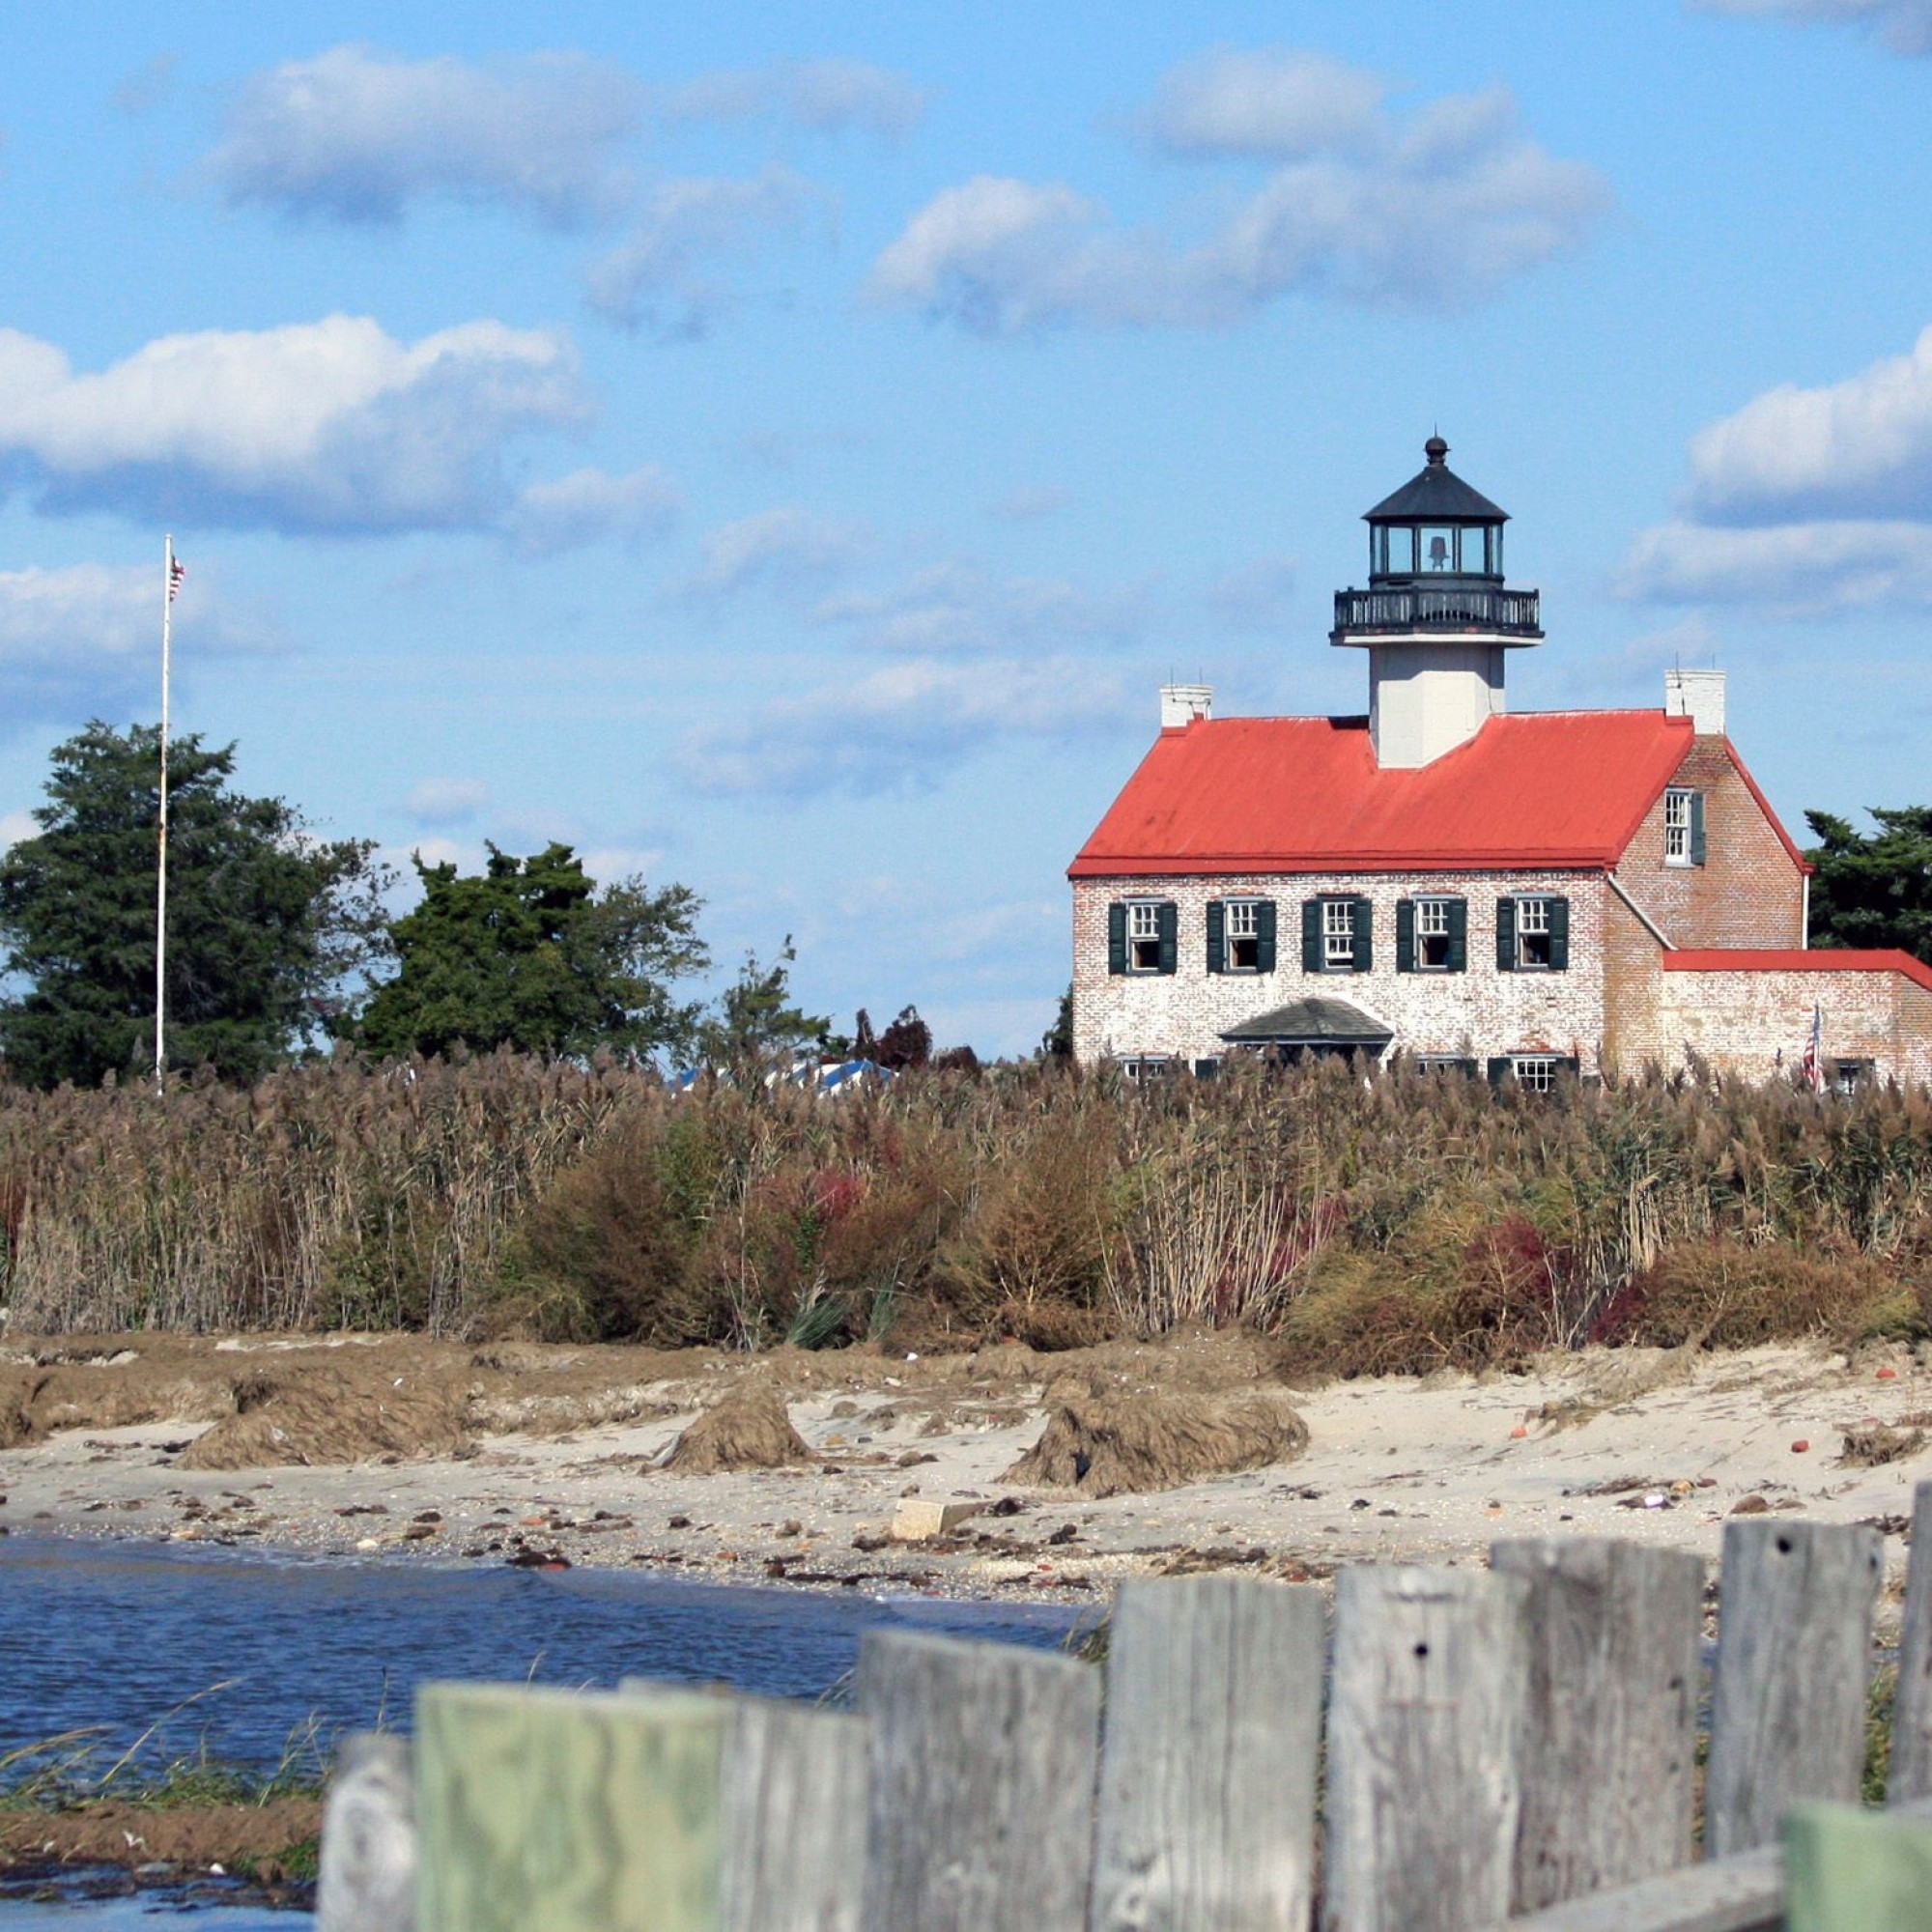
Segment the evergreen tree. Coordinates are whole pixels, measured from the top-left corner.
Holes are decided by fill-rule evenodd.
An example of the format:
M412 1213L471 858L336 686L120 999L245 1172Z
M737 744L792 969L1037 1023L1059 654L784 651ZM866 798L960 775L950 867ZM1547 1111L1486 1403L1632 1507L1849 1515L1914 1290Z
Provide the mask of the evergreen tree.
M365 1050L379 1057L447 1052L461 1043L478 1052L504 1046L545 1055L584 1055L606 1047L640 1054L684 1048L695 1035L700 1009L675 1000L672 984L709 962L694 925L701 902L689 889L673 883L653 894L636 877L597 890L571 847L555 843L525 859L490 847L484 873L464 876L453 864L416 865L424 898L389 928L400 970L369 999L355 1035Z
M717 1011L702 1029L701 1043L705 1057L716 1065L741 1066L790 1055L803 1047L823 1044L829 1037L830 1017L809 1015L793 1004L787 974L797 955L788 934L773 966L763 967L753 952L748 952L735 981L722 994Z
M212 749L190 735L170 741L167 1058L173 1067L212 1066L224 1076L250 1080L294 1052L321 1044L347 1010L357 974L382 946L381 892L388 877L366 841L314 839L287 803L231 792L235 747ZM99 1084L106 1074L147 1075L154 1060L159 729L136 725L124 734L98 721L55 749L38 836L16 842L0 861L0 942L24 988L0 1005L0 1051L13 1077L36 1086Z
M1070 984L1061 997L1055 1020L1042 1037L1038 1052L1043 1058L1070 1059L1073 1049L1073 990Z
M1811 943L1822 948L1877 949L1897 948L1932 964L1932 807L1871 810L1879 831L1861 836L1844 819L1820 811L1806 812L1807 823L1821 843L1806 855L1817 867L1811 882Z

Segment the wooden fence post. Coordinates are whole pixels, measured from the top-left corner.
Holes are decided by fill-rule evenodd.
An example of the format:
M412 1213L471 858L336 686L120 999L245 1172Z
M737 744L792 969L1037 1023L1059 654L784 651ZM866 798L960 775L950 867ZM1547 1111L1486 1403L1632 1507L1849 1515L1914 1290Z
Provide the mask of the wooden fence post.
M867 1796L867 1725L859 1717L798 1701L732 1695L723 1761L723 1900L724 1932L859 1932L864 1874ZM667 1689L662 1680L624 1678L618 1688L627 1694L659 1694Z
M1932 1481L1916 1486L1907 1590L1900 1645L1887 1796L1888 1805L1932 1797Z
M859 1932L864 1885L868 1794L867 1724L861 1718L775 1700L736 1699L724 1754L723 1898L724 1932Z
M1519 1812L1517 1748L1528 1680L1527 1611L1531 1587L1520 1577L1454 1569L1357 1567L1337 1577L1333 1670L1328 1720L1323 1932L1465 1932L1497 1924L1508 1915Z
M870 1723L868 1844L864 1926L871 1932L1084 1932L1091 1862L1100 1685L1098 1669L1064 1657L897 1632L869 1632L863 1635L857 1676L857 1706Z
M1785 1827L1788 1889L1784 1924L1788 1932L1932 1932L1932 1828L1891 1814L1834 1804L1809 1804L1795 1807Z
M387 1732L353 1734L342 1739L336 1750L324 1814L316 1910L316 1932L412 1932L416 1877L416 1850L411 1746L404 1737Z
M1871 1529L1811 1521L1731 1520L1723 1534L1718 1660L1706 1792L1706 1853L1715 1859L1776 1839L1789 1806L1805 1799L1857 1801L1861 1783L1871 1618L1881 1575L1880 1537Z
M1703 1564L1695 1554L1601 1538L1535 1538L1497 1542L1491 1552L1493 1569L1526 1578L1530 1589L1527 1703L1520 1764L1522 1807L1518 1829L1513 1910L1524 1914L1607 1887L1621 1887L1690 1862L1691 1857Z
M1123 1581L1116 1599L1109 1641L1090 1932L1306 1932L1311 1901L1315 1786L1322 1685L1325 1612L1318 1591L1249 1578L1207 1576L1182 1579Z
M668 1692L653 1696L568 1692L541 1688L441 1684L423 1686L416 1698L417 1805L420 1870L416 1932L721 1932L721 1767L731 1706L722 1698Z

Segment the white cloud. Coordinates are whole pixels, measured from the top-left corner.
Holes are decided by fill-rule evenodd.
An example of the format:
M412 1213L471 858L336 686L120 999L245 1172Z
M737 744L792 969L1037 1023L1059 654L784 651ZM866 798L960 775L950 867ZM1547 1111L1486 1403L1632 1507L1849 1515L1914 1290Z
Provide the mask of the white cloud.
M851 625L856 641L867 648L917 655L980 654L1012 650L1035 643L1063 647L1076 641L1118 643L1139 637L1148 619L1148 594L1141 588L1101 596L1066 580L1028 577L999 580L975 563L952 561L920 573L888 593L846 593L824 600L810 614L819 622Z
M687 591L721 596L755 585L793 587L851 564L863 554L867 541L864 527L851 522L822 517L798 506L782 506L725 525L706 534L701 541L701 563L685 583Z
M150 566L88 564L0 572L0 717L12 724L38 720L71 722L132 704L152 713L158 702L160 563ZM195 567L175 605L177 676L191 681L199 661L278 649L282 640L272 627L224 604L213 585L214 572Z
M1932 604L1932 327L1925 329L1908 354L1884 358L1840 383L1817 387L1779 384L1696 435L1690 445L1690 482L1678 519L1639 535L1622 568L1621 586L1628 594L1659 601L1724 600L1787 614L1889 608L1920 610Z
M580 855L586 874L601 887L637 877L653 878L667 860L665 848L661 846L602 846L584 850Z
M1785 384L1760 395L1735 414L1699 432L1690 444L1691 508L1709 521L1755 523L1825 516L1883 518L1932 512L1932 327L1926 328L1906 355L1884 358L1848 380L1817 389Z
M419 783L411 794L407 809L418 822L427 825L455 825L472 820L489 801L488 787L483 781L474 780L430 779Z
M738 302L733 291L701 272L699 260L724 251L749 249L762 233L799 226L818 196L811 185L786 168L773 166L750 179L685 178L661 182L648 192L631 235L586 269L586 297L593 309L621 327L643 328L663 339L699 339Z
M504 441L520 433L575 426L588 413L576 357L567 337L482 319L405 344L388 336L373 319L340 316L260 331L208 331L158 338L102 372L75 374L59 348L17 331L0 329L0 467L49 511L116 510L146 521L332 533L494 527L513 499L500 467Z
M1065 486L1057 484L1018 485L990 505L990 514L1003 521L1016 523L1031 522L1056 514L1067 506L1071 496Z
M661 97L658 109L667 119L726 121L773 117L786 119L818 132L838 132L850 126L892 138L902 138L917 125L924 110L925 94L903 75L862 62L846 59L819 59L706 74Z
M0 852L19 842L40 836L43 828L30 810L13 810L0 815Z
M1378 76L1316 52L1290 49L1248 52L1223 48L1172 71L1160 82L1153 106L1142 121L1143 131L1155 145L1174 155L1194 157L1244 156L1280 161L1304 159L1325 149L1373 142L1386 85Z
M225 138L203 165L230 204L263 204L292 217L393 224L414 202L433 197L505 205L549 223L571 223L607 211L624 198L627 183L611 152L638 125L643 92L616 67L574 53L540 53L480 66L450 55L416 62L349 43L250 77L228 112Z
M594 468L582 469L562 477L526 486L504 517L504 528L516 553L526 557L546 556L606 539L632 544L662 534L673 524L682 503L673 482L654 464L625 475L612 475Z
M1117 677L1097 675L1088 660L1051 657L952 663L921 658L889 665L857 679L843 678L801 696L778 699L748 716L696 734L686 743L680 762L696 787L712 792L798 796L830 791L868 794L928 787L945 771L988 743L1003 738L1066 739L1115 727L1137 713Z
M1589 166L1556 158L1520 132L1507 90L1437 99L1400 123L1376 105L1380 82L1312 55L1225 56L1170 76L1147 126L1167 151L1216 159L1263 156L1282 162L1260 187L1231 202L1198 241L1118 227L1103 207L1066 185L981 176L939 192L876 259L867 287L873 300L915 307L990 337L1076 323L1098 327L1228 325L1290 292L1368 306L1445 309L1473 303L1584 235L1609 201L1605 183ZM1322 107L1323 75L1336 97Z
M1677 522L1643 532L1634 545L1621 573L1620 587L1627 595L1657 602L1722 602L1756 606L1779 615L1810 615L1860 609L1932 607L1932 526L1905 521L1822 521L1754 528L1734 528Z
M1879 30L1894 51L1907 55L1932 54L1932 0L1694 0L1700 10L1736 15L1779 17L1805 22L1867 26Z
M1297 583L1297 559L1287 555L1268 555L1253 558L1222 575L1208 590L1208 605L1223 622L1234 628L1274 634L1293 627L1300 616L1294 601Z
M398 854L385 848L384 859L405 873L407 884L413 888L412 864L418 863L428 869L445 864L453 865L461 875L482 872L487 853L481 845L440 837L431 837L413 842ZM420 895L412 891L408 895L412 900Z

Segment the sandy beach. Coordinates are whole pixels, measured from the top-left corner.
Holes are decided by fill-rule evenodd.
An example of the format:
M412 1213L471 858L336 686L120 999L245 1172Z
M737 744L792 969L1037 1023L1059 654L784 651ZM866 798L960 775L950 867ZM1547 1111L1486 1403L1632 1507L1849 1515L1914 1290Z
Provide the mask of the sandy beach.
M1122 1576L1237 1565L1287 1577L1322 1577L1347 1561L1475 1561L1502 1536L1602 1533L1687 1547L1714 1559L1727 1516L1770 1509L1883 1526L1895 1589L1915 1480L1932 1471L1920 1426L1932 1421L1932 1362L1902 1349L1846 1355L1792 1346L1712 1355L1615 1350L1554 1357L1520 1375L1344 1381L1287 1391L1311 1438L1293 1460L1151 1492L1099 1497L1002 1480L1066 1400L1202 1402L1280 1382L1265 1342L1211 1335L1045 1355L1012 1345L924 1359L857 1352L748 1356L509 1345L479 1349L409 1337L10 1339L0 1359L0 1522L9 1530L253 1547L394 1562L653 1564L718 1580L924 1588L952 1594L1103 1597ZM660 1465L687 1427L753 1380L775 1387L811 1459L798 1466L693 1474ZM973 1506L949 1536L895 1541L892 1527L904 1498Z

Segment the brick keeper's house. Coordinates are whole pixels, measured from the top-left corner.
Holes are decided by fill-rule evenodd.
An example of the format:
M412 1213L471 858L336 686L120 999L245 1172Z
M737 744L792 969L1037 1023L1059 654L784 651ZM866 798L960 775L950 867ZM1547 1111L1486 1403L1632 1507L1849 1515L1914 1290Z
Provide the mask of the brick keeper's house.
M1231 1052L1406 1054L1541 1088L1566 1067L1585 1076L1689 1059L1756 1079L1800 1072L1815 1031L1826 1077L1846 1089L1869 1078L1932 1081L1932 971L1904 952L1807 950L1808 867L1725 734L1722 671L1668 671L1662 709L1509 715L1504 698L1507 654L1542 642L1538 592L1505 587L1502 511L1446 468L1447 444L1432 437L1423 471L1371 511L1369 588L1338 592L1332 644L1368 653L1368 716L1214 719L1208 687L1165 686L1159 737L1073 863L1074 1050L1083 1064L1114 1059L1135 1077L1211 1069Z

